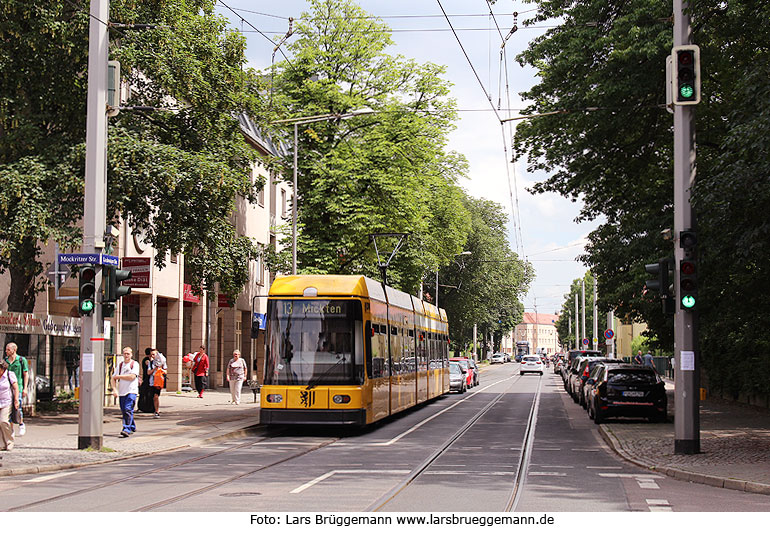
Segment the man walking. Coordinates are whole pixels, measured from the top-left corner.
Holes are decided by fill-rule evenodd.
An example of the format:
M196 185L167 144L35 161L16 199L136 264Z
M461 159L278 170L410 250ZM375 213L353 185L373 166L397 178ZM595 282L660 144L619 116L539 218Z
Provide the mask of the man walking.
M113 396L118 397L123 421L123 427L119 437L123 438L129 437L136 429L134 418L134 407L138 392L138 385L140 369L138 362L132 359L133 352L131 347L125 347L122 352L123 360L117 364L111 380L112 384Z
M655 369L653 357L649 350L648 350L646 354L643 357L643 366Z
M72 391L79 386L79 359L80 353L79 349L75 347L73 339L69 339L66 346L62 350L62 354L68 375L68 384L70 391Z
M19 424L19 435L22 436L26 433L26 429L23 418L23 402L27 395L28 382L29 376L27 359L17 354L18 347L16 343L11 342L6 345L5 354L5 362L8 363L9 368L16 376L19 390L18 399L18 408L22 418Z

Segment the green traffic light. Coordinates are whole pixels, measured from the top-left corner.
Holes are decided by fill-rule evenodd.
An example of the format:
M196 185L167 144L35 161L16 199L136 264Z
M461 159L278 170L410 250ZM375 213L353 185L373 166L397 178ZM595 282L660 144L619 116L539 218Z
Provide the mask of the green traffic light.
M682 299L682 306L685 308L689 309L694 307L695 303L695 299L693 296L689 295L685 295Z
M684 98L690 98L694 95L694 90L692 86L687 84L685 84L680 87L680 95Z
M86 300L81 303L81 311L84 312L92 312L94 308L94 302L90 300Z

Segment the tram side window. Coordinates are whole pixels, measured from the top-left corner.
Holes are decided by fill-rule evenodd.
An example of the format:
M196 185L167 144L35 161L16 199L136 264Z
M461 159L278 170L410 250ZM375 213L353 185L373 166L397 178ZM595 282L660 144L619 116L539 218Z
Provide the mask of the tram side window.
M380 378L388 374L386 364L387 359L386 355L387 351L387 326L374 324L372 327L371 357L372 357L369 373L371 378Z

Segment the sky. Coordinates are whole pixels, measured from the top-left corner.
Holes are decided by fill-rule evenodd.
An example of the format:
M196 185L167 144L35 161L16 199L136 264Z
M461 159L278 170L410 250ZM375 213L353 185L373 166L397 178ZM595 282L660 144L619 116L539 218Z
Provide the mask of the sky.
M529 41L546 32L554 23L538 23L535 28L523 27L522 21L533 15L533 5L519 0L499 0L492 6L493 20L487 0L358 0L358 5L370 14L379 17L391 27L394 44L386 53L446 66L445 78L452 84L451 97L456 100L460 118L455 131L450 135L448 148L465 155L469 163L469 177L459 184L474 197L485 198L500 203L514 223L510 223L508 238L511 248L533 263L537 276L524 300L525 310L552 313L560 309L572 280L583 276L587 268L574 259L582 253L587 235L601 222L574 223L582 205L552 193L533 195L526 190L533 185L548 178L548 174L527 172L525 157L520 157L511 164L510 129L506 126L505 142L494 107L501 118L514 117L526 104L518 94L538 83L534 69L520 67L514 57L527 48ZM270 67L274 45L266 37L277 40L287 32L290 17L299 18L310 6L305 0L260 1L256 0L218 0L217 12L228 18L235 29L243 31L247 38L247 56L250 66L260 71ZM518 12L518 28L505 43L505 62L500 59L501 44L514 25L513 12ZM280 51L275 54L276 63L284 58Z

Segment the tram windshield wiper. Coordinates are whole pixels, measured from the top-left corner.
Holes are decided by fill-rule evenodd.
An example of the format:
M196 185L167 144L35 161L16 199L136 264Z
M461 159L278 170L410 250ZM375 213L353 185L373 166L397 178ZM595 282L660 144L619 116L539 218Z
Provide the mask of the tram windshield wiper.
M306 390L310 390L320 383L323 379L339 366L347 360L343 354L340 360L338 360L331 366L321 374L314 378L309 381L307 385Z

